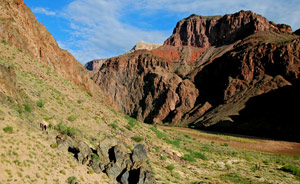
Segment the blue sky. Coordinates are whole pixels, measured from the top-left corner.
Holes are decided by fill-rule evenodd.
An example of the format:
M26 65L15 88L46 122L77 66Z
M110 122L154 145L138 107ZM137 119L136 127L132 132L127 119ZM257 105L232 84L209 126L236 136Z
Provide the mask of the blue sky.
M60 47L68 50L83 64L93 59L107 58L121 54L129 50L138 42L142 40L152 43L161 43L171 35L174 27L178 21L192 14L207 15L221 15L234 13L242 10L251 10L262 15L276 23L284 23L292 26L293 30L300 28L300 0L138 0L46 0L23 0L34 13L39 21L43 23L58 42Z

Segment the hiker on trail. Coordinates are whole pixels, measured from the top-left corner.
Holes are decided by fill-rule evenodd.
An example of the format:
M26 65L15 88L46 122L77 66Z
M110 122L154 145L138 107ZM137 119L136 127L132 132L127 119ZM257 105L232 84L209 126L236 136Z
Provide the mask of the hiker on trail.
M40 122L40 127L42 128L42 132L44 129L47 133L47 128L48 124L44 119L41 124Z

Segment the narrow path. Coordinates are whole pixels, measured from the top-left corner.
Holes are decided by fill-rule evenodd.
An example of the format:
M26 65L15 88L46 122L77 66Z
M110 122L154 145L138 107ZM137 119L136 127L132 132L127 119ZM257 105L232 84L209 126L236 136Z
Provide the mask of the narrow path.
M264 139L252 137L242 136L243 135L237 136L233 136L221 134L214 133L210 133L203 131L186 128L176 127L170 127L160 126L160 128L179 133L184 134L190 135L190 136L199 140L204 141L210 142L213 141L220 144L223 143L228 143L230 146L243 149L259 151L263 152L279 154L286 155L299 155L300 157L300 143L295 142L281 141Z

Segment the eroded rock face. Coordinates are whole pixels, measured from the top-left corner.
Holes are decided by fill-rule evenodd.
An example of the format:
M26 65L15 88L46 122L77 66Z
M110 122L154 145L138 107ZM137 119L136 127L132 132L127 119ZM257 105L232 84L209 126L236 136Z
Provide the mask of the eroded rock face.
M99 89L90 79L88 72L86 72L83 66L67 51L59 48L58 44L53 37L43 25L37 21L34 15L22 0L0 0L0 22L1 20L0 29L0 39L14 46L29 55L34 59L48 67L66 80L70 80L82 89L93 94L99 94L101 93Z
M99 71L99 70L104 63L105 63L107 59L98 59L91 61L85 64L85 66L84 66L87 70L92 71Z
M102 141L99 144L97 148L94 152L86 143L77 140L68 136L61 135L63 136L57 136L57 140L58 148L73 153L75 158L82 164L88 165L97 173L103 172L107 174L112 179L116 180L122 184L151 184L155 183L154 175L150 166L147 162L148 158L145 150L143 145L139 144L135 146L132 152L128 152L126 145L114 137L107 137Z
M174 34L160 47L151 51L137 51L133 53L109 59L92 78L109 95L117 102L123 112L140 120L149 123L168 123L179 126L186 126L190 125L200 128L205 128L225 122L237 123L237 118L232 117L239 116L239 112L244 109L249 99L294 84L299 77L300 64L299 57L299 37L292 32L290 27L282 24L278 25L257 14L247 11L242 11L235 14L215 17L205 17L193 15L179 22L174 30Z
M246 37L257 32L264 31L271 31L279 33L279 32L292 33L291 27L283 24L277 25L263 17L250 11L240 11L240 12L233 14L224 15L223 17L219 16L207 17L203 16L193 15L177 23L176 27L173 32L173 35L164 42L164 45L180 46L185 45L193 46L198 47L207 48L211 46L229 44Z

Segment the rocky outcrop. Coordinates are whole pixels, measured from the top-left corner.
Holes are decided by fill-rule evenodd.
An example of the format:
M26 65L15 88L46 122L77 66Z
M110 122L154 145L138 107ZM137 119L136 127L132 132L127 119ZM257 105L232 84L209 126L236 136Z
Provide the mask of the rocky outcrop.
M24 91L20 89L19 88L17 84L17 76L15 72L15 70L13 66L7 66L0 64L0 99L3 100L1 103L5 103L7 100L11 102L15 102L19 104L20 105L26 102L24 101L29 99L28 98Z
M87 70L92 71L99 71L99 70L104 63L105 63L107 59L95 59L97 60L93 60L91 61L86 63L84 66Z
M79 140L77 140L68 136L60 135L62 136L57 136L57 140L58 148L73 153L75 158L81 163L89 166L97 173L104 172L111 178L117 181L122 184L151 184L155 183L154 175L150 166L147 162L148 158L145 150L143 145L139 144L135 146L132 152L128 152L126 145L118 140L114 137L107 137L102 141L98 145L96 150L89 148L87 144Z
M173 32L172 36L165 41L164 45L180 46L185 45L204 48L207 48L211 46L217 46L226 44L230 44L236 41L247 37L248 36L257 32L266 31L270 31L278 33L292 33L291 27L283 24L277 25L263 17L250 11L240 11L240 12L233 14L224 15L223 17L219 16L204 16L192 15L189 17L178 22Z
M149 43L142 40L142 41L139 42L129 51L126 53L131 53L136 51L139 50L149 50L149 51L157 48L163 45L164 44L159 44Z

